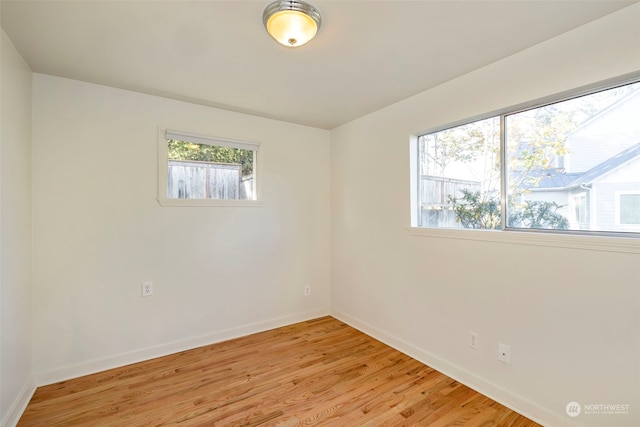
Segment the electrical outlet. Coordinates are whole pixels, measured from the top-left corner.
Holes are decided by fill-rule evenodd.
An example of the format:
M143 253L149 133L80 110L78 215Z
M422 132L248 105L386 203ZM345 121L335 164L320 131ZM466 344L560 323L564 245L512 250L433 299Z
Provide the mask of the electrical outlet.
M304 288L304 296L308 296L311 295L311 287L310 285L306 285Z
M498 360L499 360L507 364L511 364L511 348L509 345L500 343L498 345Z
M142 283L142 297L146 297L154 295L153 294L153 282L149 281L147 281Z
M470 331L469 334L469 346L474 349L479 349L479 337L478 333Z

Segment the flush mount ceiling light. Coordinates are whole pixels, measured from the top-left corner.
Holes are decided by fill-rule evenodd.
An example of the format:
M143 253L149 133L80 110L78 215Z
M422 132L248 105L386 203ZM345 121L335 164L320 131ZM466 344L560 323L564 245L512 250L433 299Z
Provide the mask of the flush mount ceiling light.
M275 1L266 7L263 14L263 22L267 31L271 37L281 44L288 47L296 47L304 45L315 36L320 26L321 18L319 11L311 5L303 1Z

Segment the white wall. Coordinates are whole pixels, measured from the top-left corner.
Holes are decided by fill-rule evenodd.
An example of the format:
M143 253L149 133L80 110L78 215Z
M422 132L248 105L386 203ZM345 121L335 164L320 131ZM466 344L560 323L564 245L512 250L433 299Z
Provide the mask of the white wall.
M33 75L33 175L30 163L30 72L2 33L1 233L1 419L7 420L30 392L32 371L42 384L324 314L332 303L333 314L549 425L570 424L563 410L568 402L631 404L629 416L582 415L577 421L585 425L640 425L640 259L637 251L622 252L529 245L518 242L419 237L409 234L409 134L602 80L640 70L640 6L636 5L329 132L40 74ZM261 142L262 208L161 208L157 202L157 126L197 133ZM495 360L497 341L512 344L513 365L503 366ZM31 264L29 188L33 179L33 298L29 288ZM140 281L154 280L155 296L140 298ZM468 330L481 334L478 352L467 347ZM31 299L33 303L33 364L31 359ZM305 284L313 285L313 295L305 298L302 291ZM388 172L384 177L365 172L379 168Z
M329 310L330 189L329 164L330 132L46 75L34 74L33 130L34 336L34 369L37 383L41 384L327 314ZM259 184L264 207L161 207L156 200L158 173L158 126L192 133L261 143L259 157ZM154 296L142 299L140 285L144 281L154 281ZM312 285L312 296L303 297L304 285Z
M0 425L8 425L17 419L34 390L32 378L32 336L31 243L31 72L5 33L1 30L0 60L1 64L0 95L1 101L0 130Z
M525 237L475 240L420 236L407 232L410 222L409 138L412 134L640 70L640 5L633 6L331 131L332 200L332 310L334 315L548 425L640 426L640 244L589 248L589 238L569 239L587 248L564 248L563 240ZM630 404L630 415L581 415L573 421L564 411L571 400L583 404ZM512 345L512 365L504 365L497 361L497 342ZM467 346L469 330L480 334L480 350L474 350ZM384 174L364 172L383 169Z

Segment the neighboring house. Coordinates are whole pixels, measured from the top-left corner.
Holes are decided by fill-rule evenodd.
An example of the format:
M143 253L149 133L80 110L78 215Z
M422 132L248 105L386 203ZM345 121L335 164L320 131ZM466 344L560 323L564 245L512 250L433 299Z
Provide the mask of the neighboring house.
M524 199L556 202L564 207L557 211L569 219L572 229L591 230L640 231L640 91L636 90L603 111L586 122L567 137L566 144L569 153L558 160L558 168L541 171L540 181L525 195Z

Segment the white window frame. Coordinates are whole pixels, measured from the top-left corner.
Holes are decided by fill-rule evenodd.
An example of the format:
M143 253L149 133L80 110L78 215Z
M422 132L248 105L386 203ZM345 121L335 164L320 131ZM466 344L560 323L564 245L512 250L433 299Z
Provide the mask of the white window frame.
M261 180L259 175L260 153L260 143L222 138L202 135L179 131L172 130L164 128L158 128L158 188L157 201L161 206L170 207L257 207L265 205L260 198L260 184ZM193 142L200 144L204 144L251 150L255 152L255 161L253 167L253 174L255 178L255 186L256 200L231 200L209 199L184 199L170 198L167 196L168 180L168 139L175 139Z
M628 190L620 190L615 192L615 222L617 226L623 227L628 230L633 231L640 232L640 223L634 224L625 224L621 223L620 219L621 211L621 195L635 195L640 196L640 191Z
M587 196L586 192L582 192L572 196L571 205L572 209L571 210L574 217L575 222L580 226L588 224L589 212L587 212L587 206L586 202ZM579 216L576 216L576 207L584 217L584 221L580 221ZM583 209L579 208L585 208Z

